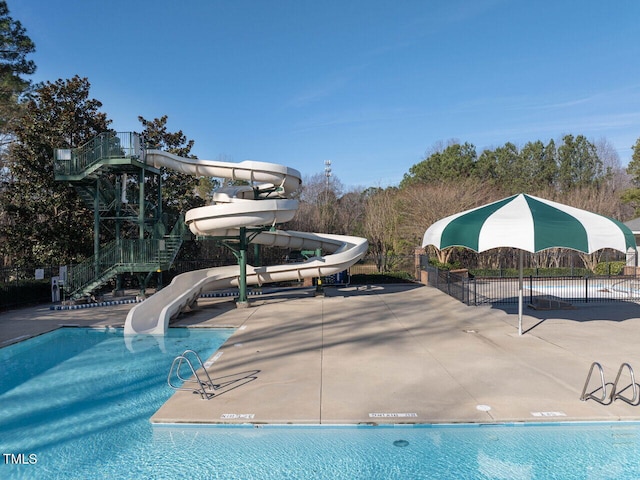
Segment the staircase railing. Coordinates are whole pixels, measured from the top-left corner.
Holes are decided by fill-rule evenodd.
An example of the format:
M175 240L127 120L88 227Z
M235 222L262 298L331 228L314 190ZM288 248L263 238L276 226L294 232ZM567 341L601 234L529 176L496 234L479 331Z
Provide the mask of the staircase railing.
M90 208L94 208L95 204L94 201L97 187L99 188L98 197L100 211L109 211L115 204L116 198L113 184L107 178L100 177L97 181L97 186L95 180L88 182L78 182L74 185L79 195L85 204Z
M102 248L97 260L94 256L77 265L73 266L69 271L65 288L72 298L79 298L102 285L119 273L151 272L157 270L168 270L173 263L181 247L186 229L182 215L176 223L170 234L161 239L124 239L113 241Z
M65 286L65 289L71 296L75 296L82 287L93 280L96 276L96 266L95 257L93 256L80 263L72 266L69 269ZM101 251L101 255L115 247L115 242L105 245Z
M114 132L106 132L98 135L88 142L79 147L71 149L56 149L54 157L54 172L55 176L60 176L77 175L84 172L101 161L113 158L143 158L143 153L142 146L139 135L131 132L116 133Z
M158 256L159 263L162 270L168 270L173 263L179 251L184 239L187 230L183 215L180 215L173 228L170 235L164 237L164 248L160 248Z

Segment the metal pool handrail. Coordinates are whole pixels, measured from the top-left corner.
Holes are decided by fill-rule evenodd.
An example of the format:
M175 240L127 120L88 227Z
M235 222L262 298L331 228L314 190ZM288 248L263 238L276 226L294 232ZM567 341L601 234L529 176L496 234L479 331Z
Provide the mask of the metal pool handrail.
M638 388L635 379L634 372L632 368L627 362L621 364L615 381L612 388L611 395L612 400L616 400L619 399L631 405L636 405L639 397L638 392ZM618 393L617 393L617 386L621 376L622 372L625 367L628 369L631 380L631 384L627 386ZM633 396L631 399L622 395L622 393L630 387L632 388Z
M608 400L607 401L606 383L604 377L603 367L597 362L593 362L589 370L580 399L582 401L592 399L604 405L609 405L614 401L619 399L631 405L638 405L640 402L640 391L636 382L634 372L630 364L625 362L620 365L617 375L612 387ZM594 368L598 369L600 376L601 383L599 387L587 394L587 390ZM619 390L618 385L625 367L628 371L631 380L630 384ZM633 396L630 398L621 393L632 388ZM602 395L599 397L593 394L601 389Z
M215 395L214 391L219 385L214 384L211 379L198 354L194 351L188 349L178 356L174 358L167 379L168 385L175 390L189 391L200 394L201 398L206 399L210 399ZM187 364L191 372L192 376L195 380L187 379L183 378L180 374L180 370L184 361ZM181 387L172 383L173 375L184 384L189 383L194 383L198 385L190 388ZM206 380L202 379L197 372L198 369L201 369L206 377ZM189 354L193 357L194 363L197 361L196 368L188 358Z
M611 399L608 401L606 401L607 396L606 391L606 386L603 369L601 365L597 362L593 362L589 370L583 389L580 399L581 401L585 401L589 399L592 399L604 405L607 405L611 403ZM598 370L600 375L601 382L601 386L589 393L587 393L587 388L595 366ZM599 390L602 390L602 396L598 397L593 394Z

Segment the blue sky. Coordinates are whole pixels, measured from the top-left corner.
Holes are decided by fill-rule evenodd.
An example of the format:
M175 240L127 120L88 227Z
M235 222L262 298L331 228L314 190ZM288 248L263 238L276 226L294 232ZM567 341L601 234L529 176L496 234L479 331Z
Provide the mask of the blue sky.
M605 139L616 148L623 166L631 159L631 147L640 136L640 3L636 0L597 1L541 0L324 0L7 0L12 17L21 22L36 45L34 81L52 81L77 75L90 79L92 97L99 99L117 131L141 131L138 114L150 119L168 114L170 131L180 130L196 142L193 151L199 158L230 161L255 160L285 164L307 175L323 173L325 160L331 160L333 173L346 187L393 186L438 143L453 139L474 144L479 152L511 142L521 146L529 141L559 139L566 134L583 135L594 141Z

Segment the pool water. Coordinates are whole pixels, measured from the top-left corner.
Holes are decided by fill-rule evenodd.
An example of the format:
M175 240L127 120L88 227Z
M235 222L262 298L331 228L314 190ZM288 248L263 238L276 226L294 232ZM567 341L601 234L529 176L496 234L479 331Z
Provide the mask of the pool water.
M172 393L165 381L172 359L188 347L199 352L204 359L211 357L233 330L171 329L167 337L139 336L126 343L120 330L62 329L0 350L0 467L0 478L118 479L122 478L261 479L572 479L640 479L640 423L571 423L501 425L389 426L152 426L148 419Z
M166 379L173 358L189 347L201 354L203 361L216 351L234 330L207 330L171 329L167 337L137 336L126 344L121 329L104 330L77 328L64 328L0 350L0 361L3 366L0 376L0 453L37 455L37 464L13 465L0 456L0 478L8 478L6 474L18 478L107 478L102 472L109 472L113 478L133 478L124 473L144 458L154 455L153 428L148 419L174 392L167 386Z

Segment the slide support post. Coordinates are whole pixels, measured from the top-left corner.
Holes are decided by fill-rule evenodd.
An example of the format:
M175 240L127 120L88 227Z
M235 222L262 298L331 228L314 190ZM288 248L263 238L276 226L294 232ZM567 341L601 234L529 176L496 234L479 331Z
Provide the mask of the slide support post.
M247 249L248 245L246 231L246 227L240 227L239 249L238 260L240 273L239 278L239 294L237 302L237 307L244 307L248 306L246 273L247 261Z

